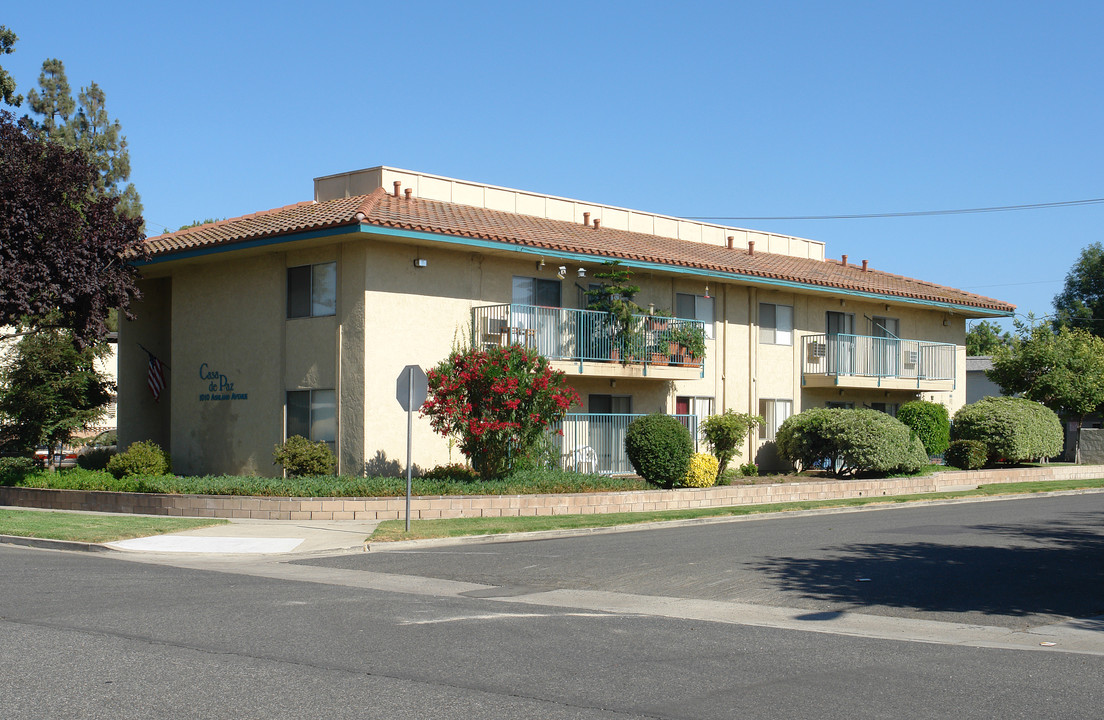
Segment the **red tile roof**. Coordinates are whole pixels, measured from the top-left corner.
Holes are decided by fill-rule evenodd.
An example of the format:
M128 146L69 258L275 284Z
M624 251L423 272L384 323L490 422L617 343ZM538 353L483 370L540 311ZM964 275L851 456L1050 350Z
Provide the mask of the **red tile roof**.
M363 224L376 227L410 230L451 237L478 239L513 246L573 253L607 259L637 261L853 291L1013 313L1015 305L945 286L870 269L866 270L834 260L823 261L762 252L751 255L747 250L613 229L444 202L413 198L397 198L380 188L370 194L317 203L305 202L200 226L147 239L152 259L169 259L178 252L215 247L309 231Z

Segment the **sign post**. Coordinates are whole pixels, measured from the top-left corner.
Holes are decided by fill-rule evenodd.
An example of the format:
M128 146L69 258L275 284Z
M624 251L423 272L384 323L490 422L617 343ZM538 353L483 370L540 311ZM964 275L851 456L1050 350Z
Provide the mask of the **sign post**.
M406 474L405 531L410 532L411 499L412 489L412 434L413 412L424 404L428 394L428 379L424 371L418 365L407 365L399 374L396 384L396 398L401 406L407 413L407 451Z

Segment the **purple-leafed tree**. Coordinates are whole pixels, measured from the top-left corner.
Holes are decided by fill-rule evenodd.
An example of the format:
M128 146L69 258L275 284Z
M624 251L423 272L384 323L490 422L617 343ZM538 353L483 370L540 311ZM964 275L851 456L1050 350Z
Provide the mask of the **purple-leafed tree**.
M33 329L47 324L70 329L78 345L87 345L105 336L109 312L115 307L125 314L132 299L137 297L138 272L130 262L146 258L140 217L130 218L115 211L119 199L104 192L98 169L86 153L49 139L26 118L16 120L10 112L0 110L0 229L0 325Z

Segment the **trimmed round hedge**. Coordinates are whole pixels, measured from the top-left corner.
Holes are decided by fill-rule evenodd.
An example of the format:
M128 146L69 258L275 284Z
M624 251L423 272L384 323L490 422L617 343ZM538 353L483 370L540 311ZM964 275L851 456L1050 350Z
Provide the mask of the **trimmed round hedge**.
M719 460L710 453L694 453L691 457L687 474L683 479L681 484L686 487L694 487L703 488L715 485L718 476Z
M841 477L862 472L891 473L915 473L928 463L928 456L920 439L913 436L909 427L887 414L870 409L814 408L788 418L781 426L776 436L777 448L783 458L805 469L816 467L831 467L834 475Z
M974 440L986 444L989 463L1004 462L1015 463L1057 456L1063 452L1063 436L1061 424L1056 414L1041 404L1024 398L1004 397L987 397L977 402L960 408L954 416L953 435L956 440Z
M983 443L975 440L956 440L952 441L944 454L944 461L949 466L965 470L971 470L983 467L986 463L988 456L987 446Z
M687 476L694 444L687 428L673 416L656 413L635 420L627 428L625 438L626 453L636 473L650 483L670 488Z
M925 401L913 401L904 404L900 407L896 415L897 419L909 427L921 441L927 454L931 456L942 455L946 450L950 442L950 417L947 409L943 404Z

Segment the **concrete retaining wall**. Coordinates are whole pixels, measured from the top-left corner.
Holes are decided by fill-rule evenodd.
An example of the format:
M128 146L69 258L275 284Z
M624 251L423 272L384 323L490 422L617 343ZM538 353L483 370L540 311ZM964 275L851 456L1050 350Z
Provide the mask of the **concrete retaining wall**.
M1104 465L1078 466L1058 465L1034 468L969 471L948 471L920 477L877 480L841 480L666 490L564 494L487 496L423 496L411 498L411 518L418 519L605 513L665 510L912 494L971 489L983 484L1049 480L1104 478ZM405 516L405 498L300 498L155 494L0 487L0 505L55 509L177 516L295 520L396 519Z

